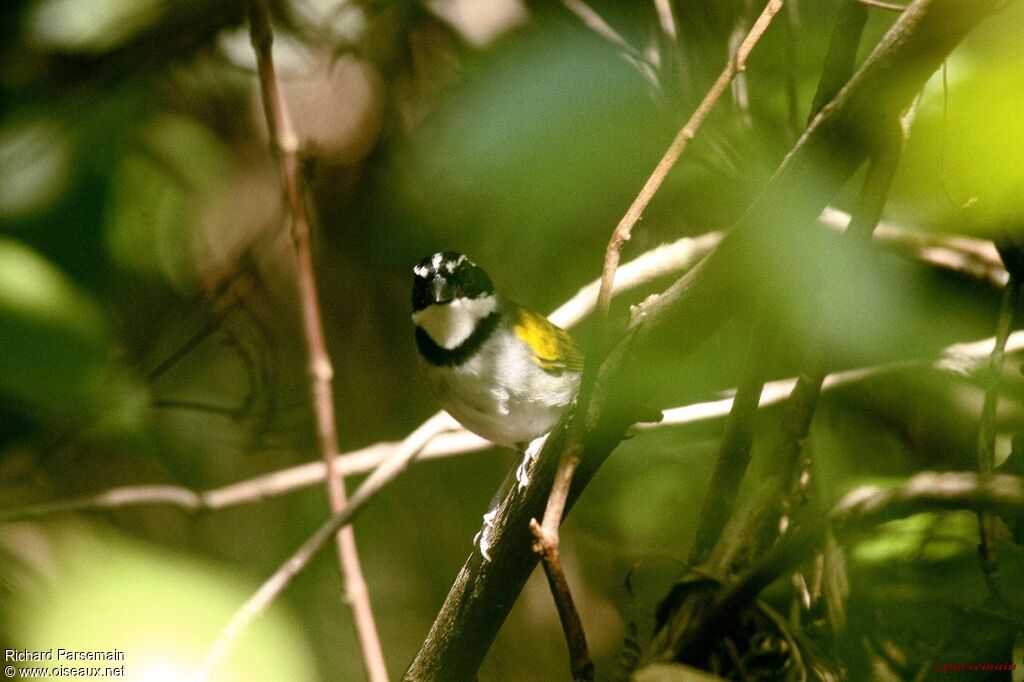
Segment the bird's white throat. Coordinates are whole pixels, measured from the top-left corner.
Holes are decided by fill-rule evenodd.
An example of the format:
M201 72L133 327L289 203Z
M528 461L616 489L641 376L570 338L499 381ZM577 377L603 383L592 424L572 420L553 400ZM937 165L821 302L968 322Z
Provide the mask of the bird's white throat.
M454 349L464 342L474 331L478 322L496 310L497 306L497 298L493 294L475 298L457 298L446 304L434 304L412 314L413 323L423 329L435 343L446 349Z

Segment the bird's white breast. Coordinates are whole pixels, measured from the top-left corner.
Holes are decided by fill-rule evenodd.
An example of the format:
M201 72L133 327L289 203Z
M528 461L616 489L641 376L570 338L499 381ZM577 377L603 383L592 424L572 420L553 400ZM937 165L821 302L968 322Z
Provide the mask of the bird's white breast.
M444 304L434 304L412 314L413 322L424 330L437 345L449 350L457 347L471 335L479 321L494 312L498 306L496 296L489 295L477 298L458 298Z
M466 428L498 444L514 445L528 442L547 432L553 427L576 392L580 378L578 373L548 374L536 364L528 347L507 327L501 325L473 356L458 366L440 366L424 363L428 384L441 405Z

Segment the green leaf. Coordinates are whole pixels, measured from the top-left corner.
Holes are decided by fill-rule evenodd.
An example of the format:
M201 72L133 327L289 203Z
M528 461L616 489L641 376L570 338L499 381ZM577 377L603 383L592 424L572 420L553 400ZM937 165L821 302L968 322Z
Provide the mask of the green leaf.
M0 238L0 349L0 394L32 409L52 413L77 409L103 371L105 357L105 328L104 319L97 305L73 285L56 266L22 243L8 238Z
M155 547L109 533L100 533L79 525L46 529L21 541L27 565L40 565L31 552L47 557L45 569L17 582L11 596L10 622L18 647L34 651L57 649L124 653L120 661L87 663L58 661L33 665L94 666L124 666L123 678L139 680L185 680L197 666L204 653L254 587L249 581L213 563ZM275 605L246 631L233 654L212 677L218 680L316 680L307 643L283 606Z

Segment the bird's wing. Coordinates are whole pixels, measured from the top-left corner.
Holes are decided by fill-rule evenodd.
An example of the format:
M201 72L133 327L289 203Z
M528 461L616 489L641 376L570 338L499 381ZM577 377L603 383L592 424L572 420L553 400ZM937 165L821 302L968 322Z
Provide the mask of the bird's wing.
M541 368L550 373L555 374L567 371L578 372L583 370L584 356L568 332L553 324L545 317L520 306L515 306L515 322L514 329L517 337L528 345L532 352L532 358Z

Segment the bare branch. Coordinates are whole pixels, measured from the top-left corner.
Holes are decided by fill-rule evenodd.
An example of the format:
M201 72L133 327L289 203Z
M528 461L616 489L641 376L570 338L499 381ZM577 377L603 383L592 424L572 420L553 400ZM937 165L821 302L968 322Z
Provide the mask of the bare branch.
M227 658L235 645L250 623L267 609L276 598L305 567L309 562L337 533L339 529L349 526L355 517L378 492L397 477L417 456L432 437L437 426L434 419L427 421L405 439L396 453L380 466L360 485L344 508L333 515L270 577L261 586L235 614L207 652L193 678L193 682L204 682Z
M188 512L216 511L235 506L254 503L323 482L326 468L322 461L315 461L207 491L195 491L180 486L156 484L118 487L93 495L8 509L0 512L0 523L28 520L54 514L160 505L174 506ZM926 368L960 377L969 376L983 370L995 338L990 337L973 342L956 344L943 349L937 361L903 361L828 374L823 385L823 392L893 373ZM431 435L417 459L421 461L473 453L494 447L491 443L462 429L445 413L439 413L419 427ZM734 398L723 398L663 410L661 421L634 425L641 432L676 426L683 426L721 418L729 414ZM370 472L402 452L402 442L383 442L337 456L337 472L346 477ZM795 387L796 378L767 382L758 405L763 408L783 403ZM1024 331L1009 335L1006 353L1024 352Z
M920 512L938 509L949 510L964 509L1002 511L1017 513L1024 511L1024 478L999 473L986 478L970 472L920 472L895 488L885 489L869 485L860 487L847 494L830 510L829 519L843 533L855 532L865 527Z
M334 456L338 450L332 386L333 370L327 349L316 285L305 196L298 152L298 138L292 126L287 105L278 85L272 53L272 33L268 0L250 0L249 9L251 42L256 53L262 100L272 148L277 156L291 220L291 234L297 262L298 284L311 387L312 404L315 412L318 444L327 470L326 484L332 513L338 514L347 503L344 481L334 470ZM353 529L346 525L337 535L339 559L347 599L352 609L364 664L371 682L386 682L388 676L365 581L360 564Z
M782 8L782 0L770 0L736 51L735 57L731 59L689 119L680 130L633 202L615 229L606 251L598 300L601 320L606 320L610 306L616 270L619 264L621 249L630 238L632 229L695 133L737 73L743 71L751 51L766 30L775 14ZM598 340L603 342L603 333L598 333ZM599 322L601 328L605 322Z
M743 70L749 54L782 6L782 0L769 0L763 11L726 65L723 71L690 118L677 135L629 208L614 230L606 250L598 298L598 318L594 356L585 366L579 392L570 411L567 441L559 458L559 463L541 524L531 519L530 526L534 536L533 550L542 560L565 631L574 675L578 679L592 679L593 667L588 655L581 622L574 606L559 560L559 528L564 515L572 481L583 454L583 430L592 427L591 399L598 374L599 360L603 359L609 309L622 247L630 239L632 229L701 124L735 76Z

